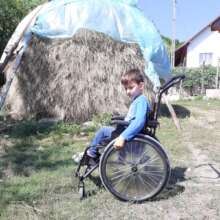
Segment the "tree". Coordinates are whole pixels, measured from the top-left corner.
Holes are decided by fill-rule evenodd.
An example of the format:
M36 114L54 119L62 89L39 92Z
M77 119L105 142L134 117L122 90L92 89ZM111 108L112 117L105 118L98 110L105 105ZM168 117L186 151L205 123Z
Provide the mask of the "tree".
M0 50L0 55L1 55L7 43L15 29L18 24L25 15L32 9L44 1L42 0L0 0Z

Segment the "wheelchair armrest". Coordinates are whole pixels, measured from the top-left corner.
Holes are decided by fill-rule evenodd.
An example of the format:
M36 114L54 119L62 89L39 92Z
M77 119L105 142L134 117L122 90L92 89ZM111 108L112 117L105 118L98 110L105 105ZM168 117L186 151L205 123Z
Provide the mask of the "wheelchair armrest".
M121 115L114 115L116 116L112 116L111 120L124 120L125 116Z
M109 123L112 125L120 125L125 127L129 125L129 122L122 120L113 120Z

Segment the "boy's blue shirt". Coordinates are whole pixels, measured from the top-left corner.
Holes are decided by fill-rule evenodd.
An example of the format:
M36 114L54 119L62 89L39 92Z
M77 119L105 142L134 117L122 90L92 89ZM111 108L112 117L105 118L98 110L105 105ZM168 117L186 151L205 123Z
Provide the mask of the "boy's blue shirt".
M120 136L124 139L128 141L130 140L144 128L145 122L147 119L147 114L150 110L150 106L148 101L146 97L143 95L139 95L139 96L135 98L132 102L130 106L127 114L124 120L130 122L129 126L122 132Z

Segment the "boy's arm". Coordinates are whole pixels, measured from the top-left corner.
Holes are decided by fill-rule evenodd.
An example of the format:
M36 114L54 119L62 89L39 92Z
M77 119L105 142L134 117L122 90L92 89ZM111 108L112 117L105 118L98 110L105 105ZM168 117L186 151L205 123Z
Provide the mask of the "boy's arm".
M131 139L140 132L143 128L145 124L147 112L149 107L148 100L147 102L146 98L141 98L136 104L136 111L134 116L134 120L131 120L131 121L128 127L121 133L120 137L125 140L129 141Z
M125 139L123 137L119 136L118 139L117 137L113 146L116 150L118 150L122 148L123 148L123 147L125 143Z

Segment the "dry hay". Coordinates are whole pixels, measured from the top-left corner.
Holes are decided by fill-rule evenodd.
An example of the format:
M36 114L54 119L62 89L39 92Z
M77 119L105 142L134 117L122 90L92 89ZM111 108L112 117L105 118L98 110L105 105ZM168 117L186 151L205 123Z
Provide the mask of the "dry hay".
M139 68L143 71L145 62L138 44L130 44L116 41L104 34L84 29L80 29L71 39L56 40L40 39L34 36L29 47L25 52L22 62L16 77L12 84L9 94L6 101L6 107L14 118L27 118L34 117L39 118L52 117L67 121L81 122L90 119L94 114L107 112L112 113L116 112L123 113L127 111L128 100L122 86L120 84L120 80L121 74L131 68ZM153 96L151 83L147 80L147 94L150 98Z

